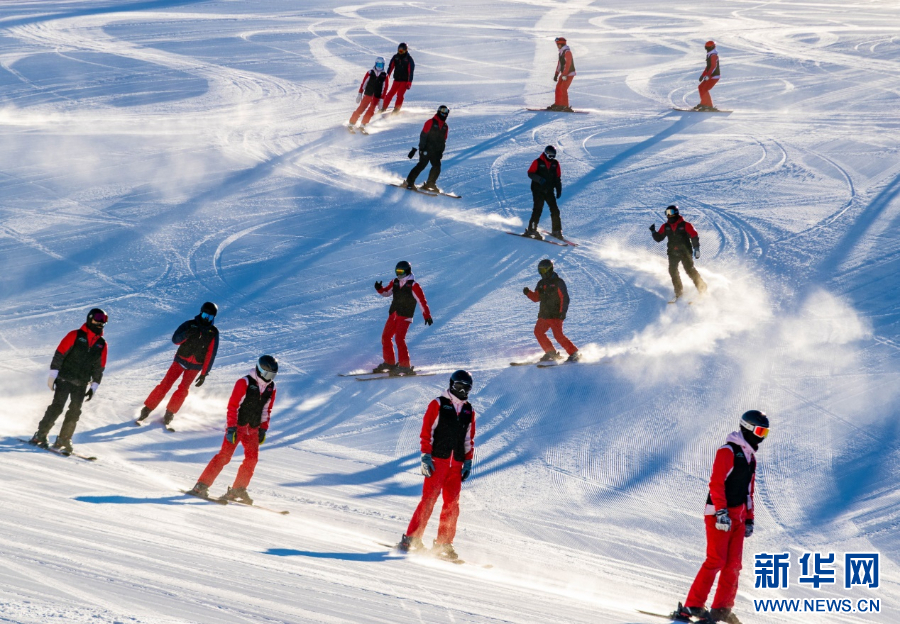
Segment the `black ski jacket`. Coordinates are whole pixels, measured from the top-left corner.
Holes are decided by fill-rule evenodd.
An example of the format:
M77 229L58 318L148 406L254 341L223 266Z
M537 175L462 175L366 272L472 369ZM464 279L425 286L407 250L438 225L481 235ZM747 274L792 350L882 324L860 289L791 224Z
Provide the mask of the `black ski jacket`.
M653 239L658 243L667 238L667 251L668 255L679 255L684 254L691 255L694 249L700 249L699 237L696 231L690 223L685 221L680 215L673 223L668 221L658 230L652 232Z
M565 319L570 302L566 284L554 271L542 278L538 283L534 291L530 291L527 295L531 300L540 303L538 319Z
M393 71L393 80L396 82L407 82L412 83L415 65L415 63L408 51L406 54L401 55L398 53L393 56L388 67L387 74L390 75Z
M216 356L219 343L219 331L213 324L203 321L200 314L193 319L184 322L175 331L172 338L172 342L179 346L174 360L187 370L200 370L202 375L206 375L210 372Z
M420 135L419 144L418 148L420 153L426 153L431 157L436 157L441 158L445 149L448 132L448 124L436 115L426 122Z

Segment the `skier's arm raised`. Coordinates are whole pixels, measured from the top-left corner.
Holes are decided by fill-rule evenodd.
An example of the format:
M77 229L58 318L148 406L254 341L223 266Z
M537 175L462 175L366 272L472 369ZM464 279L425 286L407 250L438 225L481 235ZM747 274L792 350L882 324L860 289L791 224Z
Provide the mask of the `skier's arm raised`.
M651 231L654 241L660 242L666 238L666 224L664 224L661 230L655 230L655 224L650 226Z
M531 290L527 287L523 288L523 292L531 301L536 302L540 302L540 294L536 291Z
M393 282L391 281L388 282L387 286L383 286L381 281L375 282L375 287L376 291L384 297L388 297L392 296L393 292Z

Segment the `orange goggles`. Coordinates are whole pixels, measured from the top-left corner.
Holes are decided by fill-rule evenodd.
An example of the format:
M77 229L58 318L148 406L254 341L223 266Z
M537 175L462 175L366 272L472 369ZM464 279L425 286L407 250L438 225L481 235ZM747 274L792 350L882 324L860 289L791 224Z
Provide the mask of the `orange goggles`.
M766 438L769 432L769 428L760 426L757 426L750 430L755 435L760 438Z

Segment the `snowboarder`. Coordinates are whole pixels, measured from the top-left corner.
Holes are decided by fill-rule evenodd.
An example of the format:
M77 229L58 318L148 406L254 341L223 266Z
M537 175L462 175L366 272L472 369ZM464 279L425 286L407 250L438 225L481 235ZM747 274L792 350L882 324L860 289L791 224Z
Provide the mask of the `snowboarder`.
M525 286L522 291L531 301L540 303L538 319L533 332L545 353L540 361L560 360L562 356L556 351L547 335L548 330L552 331L554 337L567 353L569 362L576 362L581 358L577 348L563 333L563 323L566 317L569 304L569 297L565 282L555 273L552 261L548 259L542 259L538 265L538 271L541 277L534 291Z
M461 485L471 475L474 446L476 413L467 398L474 382L468 371L458 370L451 375L448 390L429 404L425 414L421 431L421 472L425 477L421 499L397 548L403 551L416 551L424 548L422 538L438 497L442 495L443 501L437 537L432 544L431 555L455 561L458 557L452 545L458 520Z
M557 152L554 146L548 145L538 159L534 160L528 170L528 176L531 180L531 190L533 197L533 209L529 224L523 235L540 240L544 239L538 231L538 226L543 210L544 202L548 205L551 216L552 229L551 236L563 240L560 215L557 200L561 195L561 168L556 158Z
M411 88L415 66L415 62L408 52L408 47L406 43L399 43L397 52L392 58L388 66L387 75L393 77L393 83L384 98L381 110L385 110L389 105L396 93L396 104L391 114L395 114L399 113L403 104L406 91Z
M700 111L713 111L718 110L713 106L713 102L709 92L716 84L720 78L720 69L718 55L715 42L711 40L706 42L705 46L706 52L706 67L699 79L700 83L698 89L700 97L700 103L694 109Z
M233 483L222 498L249 504L254 503L246 490L253 475L258 459L259 447L265 441L276 394L274 379L278 371L278 363L272 355L261 355L254 370L236 382L227 407L226 433L219 453L212 458L190 493L205 498L209 496L208 491L221 471L230 461L239 442L244 447L244 458Z
M430 162L431 168L426 182L421 188L435 192L439 192L436 182L441 170L441 162L448 135L448 126L446 122L450 109L445 105L441 105L434 116L426 122L420 135L418 150L419 154L419 161L409 173L405 182L406 189L414 189L416 179Z
M29 443L45 449L49 447L47 436L69 401L69 406L59 433L52 447L68 454L73 452L71 440L81 413L83 401L90 401L96 392L101 381L107 360L107 344L102 331L108 320L108 315L101 309L93 307L88 314L85 322L79 329L71 331L60 342L51 361L48 385L54 396Z
M373 370L373 374L386 372L392 375L410 375L415 373L411 364L405 338L410 325L413 320L417 303L421 305L425 326L432 326L433 320L423 290L415 280L410 263L406 261L399 261L395 268L396 278L385 287L380 280L374 283L375 290L384 297L394 297L382 335L383 362ZM396 341L397 349L397 359L395 359L392 340Z
M159 404L180 376L181 382L168 402L164 418L164 424L169 425L187 397L192 382L197 379L195 387L202 386L214 363L219 343L219 333L214 323L217 312L217 305L211 302L205 302L197 316L179 325L172 337L172 342L179 346L171 365L161 382L157 385L146 399L137 421L144 421Z
M558 50L558 61L553 79L556 84L555 93L555 103L547 108L548 110L562 112L575 112L569 105L568 90L576 74L575 66L572 53L570 48L567 44L567 39L561 36L554 39Z
M353 129L358 119L363 114L361 128L364 132L366 126L373 116L387 89L387 75L384 70L385 65L383 57L378 56L374 65L365 75L360 85L356 99L358 106L351 116L349 122L349 129Z
M699 236L691 224L681 217L677 205L670 205L666 209L667 222L657 231L654 223L650 227L653 238L657 243L667 238L667 252L669 263L669 271L675 291L675 298L670 303L677 301L683 295L683 287L679 272L679 262L683 265L685 271L692 280L698 291L702 294L706 292L707 286L694 266L694 259L699 258L700 252Z
M755 475L757 464L756 455L759 445L769 434L769 420L763 412L751 409L742 415L739 430L729 434L724 445L719 448L715 456L706 504L705 519L707 542L706 558L691 587L684 605L680 603L671 617L674 621L689 622L691 617L699 618L702 623L724 622L731 624L741 624L732 612L739 581L744 540L754 533L754 513ZM711 610L707 612L704 605L718 573L719 579Z

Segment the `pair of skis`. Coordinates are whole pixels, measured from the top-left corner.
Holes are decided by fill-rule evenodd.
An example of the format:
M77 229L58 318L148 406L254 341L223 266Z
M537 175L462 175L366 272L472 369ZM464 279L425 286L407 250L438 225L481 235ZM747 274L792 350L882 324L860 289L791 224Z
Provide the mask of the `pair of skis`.
M165 424L163 421L163 426L166 431L169 432L173 432L177 431L170 425L172 424ZM142 426L146 423L145 422L138 419L137 419L132 423L136 426Z
M44 450L63 457L73 457L87 461L91 461L92 462L97 460L97 456L90 456L81 454L73 451L71 452L67 452L63 449L55 448L52 446L44 447L32 444L31 444L30 440L16 438L17 440L36 449Z
M281 515L286 515L290 512L286 510L278 510L256 504L255 502L249 503L243 501L226 499L224 496L217 498L206 496L202 496L189 490L178 490L182 493L202 500L220 505L237 504L246 506Z
M444 196L456 199L463 197L455 193L440 190L436 191L424 188L424 185L409 187L404 183L391 183L391 185L400 188L431 196Z
M412 373L399 375L395 374L386 373L347 373L339 374L340 377L353 377L359 381L369 381L383 379L399 379L434 376L436 372L419 372L413 371Z
M521 237L558 246L567 247L567 246L576 247L579 245L567 239L561 239L551 236L550 232L541 229L541 234L545 237L542 239L536 238L523 233L522 234L510 231L506 231L507 234Z
M437 560L457 565L462 565L466 564L465 560L458 558L452 559L431 554L431 551L426 548L421 549L417 551L404 551L399 548L399 544L390 544L382 542L375 542L379 545L390 549L395 553L405 558L410 556L427 557ZM485 569L491 569L494 565L486 564L468 564L471 565L476 565Z

